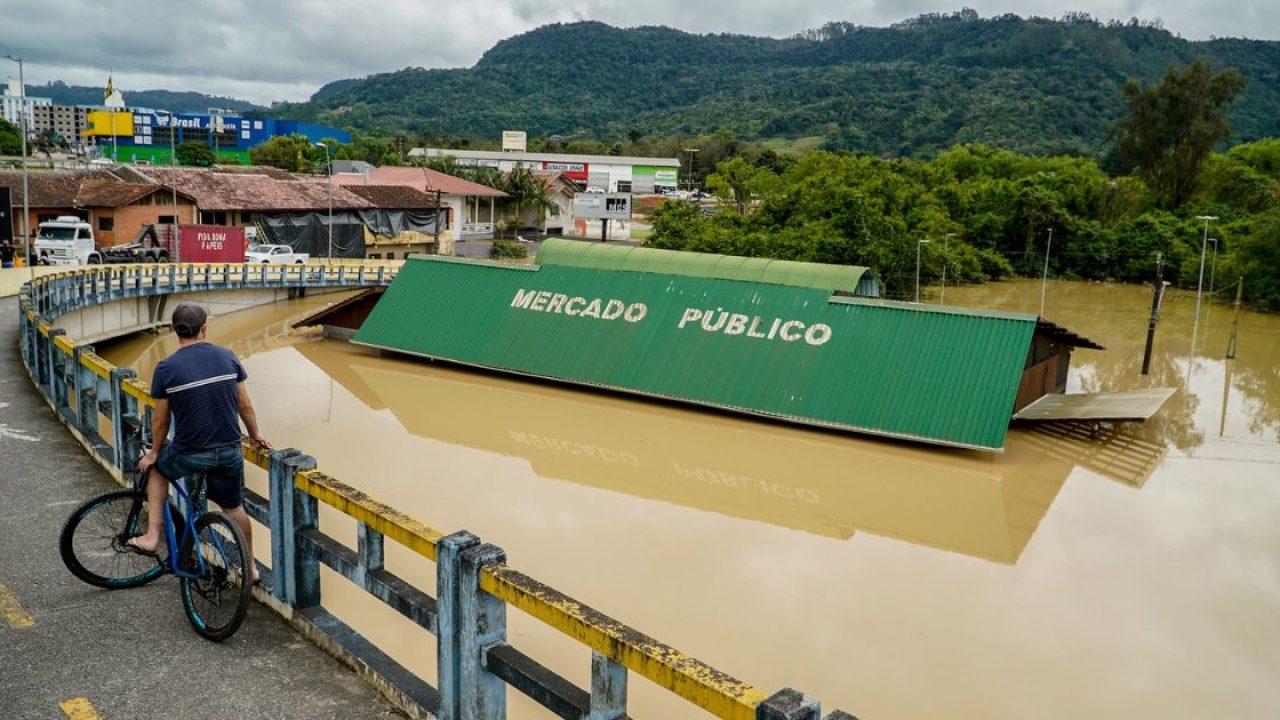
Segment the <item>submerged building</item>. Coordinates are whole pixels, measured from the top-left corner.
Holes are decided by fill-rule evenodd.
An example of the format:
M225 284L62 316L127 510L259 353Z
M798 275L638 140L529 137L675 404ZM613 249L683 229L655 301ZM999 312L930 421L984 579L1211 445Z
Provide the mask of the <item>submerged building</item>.
M1101 347L1033 315L879 300L878 283L869 269L680 253L678 268L661 252L644 249L596 250L602 246L561 241L547 243L536 265L515 265L437 257L411 258L359 328L354 343L432 359L848 431L982 450L1001 450L1012 414L1046 394L1064 391L1071 350Z

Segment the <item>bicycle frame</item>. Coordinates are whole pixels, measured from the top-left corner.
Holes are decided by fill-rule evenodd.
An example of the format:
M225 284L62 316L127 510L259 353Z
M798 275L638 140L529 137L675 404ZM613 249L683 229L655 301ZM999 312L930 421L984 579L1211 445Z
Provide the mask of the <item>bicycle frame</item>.
M196 567L191 571L183 570L178 560L179 549L195 531L194 526L196 521L208 511L204 490L204 478L201 472L190 480L195 488L195 493L189 493L184 485L186 478L168 479L169 484L177 491L177 498L172 497L163 506L164 533L167 552L166 564L168 569L175 577L194 580L204 577L208 571L204 556L201 552L196 552ZM174 519L174 512L181 512L185 521L181 537L177 536ZM140 473L136 486L145 490L147 473ZM220 540L216 534L212 538L219 553L223 552Z

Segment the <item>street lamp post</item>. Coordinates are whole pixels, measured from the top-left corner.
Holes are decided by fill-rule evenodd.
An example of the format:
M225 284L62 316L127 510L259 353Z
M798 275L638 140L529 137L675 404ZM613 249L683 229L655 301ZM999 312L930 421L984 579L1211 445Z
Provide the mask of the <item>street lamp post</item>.
M1042 278L1042 292L1039 315L1043 318L1047 283L1047 274L1052 240L1053 228L1048 229L1048 239L1046 247L1046 252Z
M917 258L916 267L915 290L915 302L919 304L920 298L920 278L921 256L921 247L925 244L929 244L929 239L920 239L917 244Z
M30 278L34 281L34 256L29 225L30 214L29 205L29 194L27 138L28 131L27 116L27 105L25 95L24 63L22 58L6 54L4 57L17 63L19 67L21 136L23 199L23 214L22 229L24 241L24 261L29 268Z
M1192 367L1198 333L1198 325L1202 301L1203 277L1207 252L1208 237L1207 233L1209 222L1218 220L1217 216L1202 215L1195 218L1204 221L1204 227L1202 245L1202 253L1199 271L1195 311L1193 323L1193 333L1191 347L1188 360L1187 380L1188 386L1191 379Z
M949 232L944 235L944 254L941 281L940 300L939 304L945 305L945 292L947 272L947 267L949 260L948 247L949 245L948 240L957 234L953 232Z
M327 145L323 143L315 143L316 147L321 147L325 152L328 179L327 184L328 216L328 262L331 266L333 262L333 214L332 191L332 164L330 158L329 149Z

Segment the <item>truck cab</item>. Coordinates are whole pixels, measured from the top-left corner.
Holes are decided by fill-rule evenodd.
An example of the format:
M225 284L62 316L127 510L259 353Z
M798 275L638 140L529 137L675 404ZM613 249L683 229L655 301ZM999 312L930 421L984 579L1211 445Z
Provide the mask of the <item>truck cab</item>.
M61 216L53 220L39 223L35 242L35 255L38 263L48 265L78 265L95 264L103 261L97 249L92 226L87 222L75 216Z

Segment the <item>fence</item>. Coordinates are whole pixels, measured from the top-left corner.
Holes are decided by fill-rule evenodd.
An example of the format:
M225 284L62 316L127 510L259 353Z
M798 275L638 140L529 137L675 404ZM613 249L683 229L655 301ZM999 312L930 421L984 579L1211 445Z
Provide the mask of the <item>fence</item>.
M465 720L500 720L506 716L506 686L519 690L558 717L574 720L613 720L626 717L628 671L653 682L718 717L739 720L820 720L818 701L790 688L769 695L639 632L508 566L504 551L463 530L448 534L415 520L320 471L314 458L294 448L261 454L245 446L246 460L268 471L268 499L246 490L245 511L271 531L272 566L256 596L312 639L353 668L412 716ZM267 287L337 287L387 284L395 273L385 268L327 268L319 266L111 266L49 275L25 286L20 303L20 332L23 358L34 383L67 426L118 481L136 463L150 434L152 401L147 387L131 369L115 367L53 325L59 315L95 304L153 294ZM437 638L438 670L435 687L408 672L322 607L320 593L320 564L325 565ZM590 650L590 689L576 687L506 641L506 608L517 609L578 641ZM387 537L437 565L434 598L389 571L382 561ZM354 550L319 531L318 506L323 501L357 522L357 546ZM853 716L836 710L824 720L853 720ZM110 419L109 437L104 437L99 415Z

